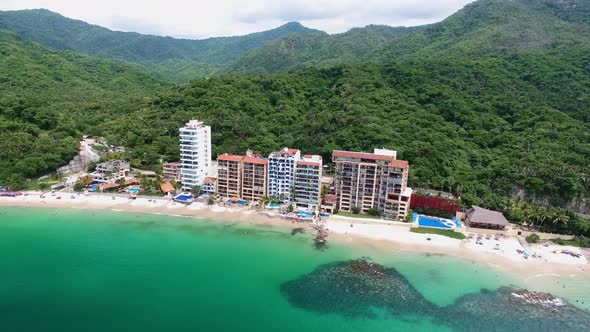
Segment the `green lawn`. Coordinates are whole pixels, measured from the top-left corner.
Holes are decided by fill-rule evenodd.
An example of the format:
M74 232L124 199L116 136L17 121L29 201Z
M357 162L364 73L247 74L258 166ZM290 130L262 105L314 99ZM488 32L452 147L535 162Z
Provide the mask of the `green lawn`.
M337 215L349 217L358 218L377 219L381 219L381 217L380 216L376 216L365 214L356 214L349 212L339 211L337 214Z
M463 233L457 232L455 232L452 230L435 229L431 228L411 228L410 231L415 233L424 234L433 234L440 235L460 240L465 239L466 239L466 237Z
M590 246L590 242L580 242L580 240L576 239L569 240L557 239L551 239L550 241L557 244L567 246L586 248Z
M51 186L58 183L58 181L54 180L46 180L40 181L36 180L32 180L25 183L23 190L40 190L40 183L46 183L46 191L49 191Z

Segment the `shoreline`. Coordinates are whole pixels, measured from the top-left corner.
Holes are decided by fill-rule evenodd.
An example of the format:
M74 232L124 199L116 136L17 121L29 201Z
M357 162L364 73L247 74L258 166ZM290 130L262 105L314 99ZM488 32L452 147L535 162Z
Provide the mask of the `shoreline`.
M410 224L376 222L338 216L329 218L324 224L329 231L328 243L332 242L354 248L364 248L386 254L404 252L445 255L484 265L506 274L526 285L535 279L549 277L590 278L590 266L585 258L574 260L560 254L551 254L543 259L524 259L514 251L510 253L518 239L502 239L500 243L506 251L493 250L492 241L484 246L478 246L467 240L458 240L434 234L419 234L409 232ZM285 229L291 229L295 226L308 228L311 234L310 224L293 222L287 217L270 212L234 207L211 206L196 202L189 206L173 202L166 198L139 197L133 201L126 197L109 195L93 195L87 196L74 194L74 199L70 198L71 193L58 193L55 197L46 192L45 198L40 198L39 193L29 192L27 196L9 197L0 197L0 207L63 208L72 209L108 210L120 212L149 213L159 215L189 217L195 219L207 219L225 222L235 222L246 225L263 226ZM537 246L538 251L546 250L541 246ZM58 200L57 195L63 196ZM558 247L565 249L569 247Z

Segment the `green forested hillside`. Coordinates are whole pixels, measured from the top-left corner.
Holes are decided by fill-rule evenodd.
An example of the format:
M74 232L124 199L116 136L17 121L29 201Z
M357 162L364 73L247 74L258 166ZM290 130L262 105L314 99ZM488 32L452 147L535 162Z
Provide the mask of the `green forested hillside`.
M0 182L17 188L28 178L54 170L68 161L77 151L81 132L87 133L114 114L121 115L139 106L144 100L165 86L140 70L130 66L71 53L50 51L37 44L20 40L16 35L0 30Z
M0 28L15 32L25 39L35 41L47 47L58 50L71 50L99 57L125 61L142 65L149 70L174 81L185 82L195 78L208 76L218 71L225 65L235 60L249 50L290 34L316 33L319 31L303 27L300 23L291 22L272 30L242 36L214 38L198 40L179 39L134 33L113 31L99 26L88 24L82 21L70 19L48 10L0 11Z
M157 92L160 83L132 67L72 54L50 52L35 44L18 41L13 35L3 34L0 82L2 90L0 114L4 128L0 137L10 146L0 157L6 178L21 179L52 168L74 152L71 138L81 132L106 136L112 143L128 145L131 158L148 166L178 158L178 128L192 117L204 120L213 127L214 153L241 152L249 148L265 153L283 146L293 146L329 159L332 149L370 150L381 146L398 150L400 157L411 161L411 186L448 189L462 196L464 202L502 208L509 196L519 195L560 206L588 204L590 197L590 47L588 29L588 0L479 0L440 23L412 30L373 26L334 36L319 33L287 36L250 52L228 70L240 74L220 75ZM43 135L50 135L50 144L31 145ZM256 75L249 72L273 73L294 69L287 73Z
M376 51L366 59L385 63L401 57L415 57L435 58L451 54L472 57L493 54L508 53L521 50L558 50L564 48L579 47L590 48L590 42L590 9L590 0L480 0L466 6L461 10L443 21L426 27L409 36Z
M394 27L372 25L362 28L352 29L345 33L332 35L322 33L310 34L295 34L273 41L262 47L251 50L228 68L225 72L242 73L274 73L314 66L326 66L359 62L369 54L380 48L390 44L403 37L423 28L420 27L407 28L403 27L393 28Z
M270 76L222 77L194 82L160 95L150 107L107 124L101 128L111 140L134 148L134 158L156 158L161 155L170 160L178 159L178 146L160 143L176 137L178 126L194 116L212 125L214 153L240 152L250 148L265 153L283 146L300 148L310 153L319 153L329 160L332 149L370 150L382 146L397 149L400 157L411 162L411 185L451 189L470 203L501 204L501 199L525 188L532 197L549 198L553 204L561 205L589 194L590 126L582 117L588 117L588 98L571 102L561 96L589 96L588 68L590 58L525 52L516 55L475 60L451 57L425 61L402 60L386 66L340 66L324 69L312 69ZM568 78L550 85L555 77L548 73L568 72ZM562 112L561 108L568 108L572 115ZM532 72L531 63L541 69Z
M590 0L479 0L471 4L439 23L413 28L398 28L371 26L361 29L355 29L343 34L334 35L316 34L287 36L250 51L229 67L229 72L240 73L276 73L304 67L367 62L387 64L400 58L439 58L451 55L473 58L494 54L498 55L523 50L558 50L562 48L590 48Z

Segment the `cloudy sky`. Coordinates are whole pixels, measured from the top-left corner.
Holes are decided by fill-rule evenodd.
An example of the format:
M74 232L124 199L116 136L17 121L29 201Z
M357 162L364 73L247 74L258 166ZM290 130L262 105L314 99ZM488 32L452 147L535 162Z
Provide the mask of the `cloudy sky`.
M290 21L298 21L306 26L332 33L343 32L353 27L359 27L371 24L384 24L394 26L412 26L440 21L474 0L208 0L94 0L0 0L0 10L9 10L39 8L46 8L68 17L107 27L114 30L129 31L188 38L201 38L217 36L240 35L270 29Z

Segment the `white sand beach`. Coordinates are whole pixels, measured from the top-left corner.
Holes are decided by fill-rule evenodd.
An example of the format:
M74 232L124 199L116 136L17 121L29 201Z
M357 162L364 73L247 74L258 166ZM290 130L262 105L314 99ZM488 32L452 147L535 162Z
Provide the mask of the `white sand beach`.
M580 254L580 248L555 245L533 245L525 249L517 238L507 237L495 239L483 236L479 241L475 235L472 239L458 240L439 235L410 233L410 224L397 222L335 216L322 221L329 232L329 240L351 246L367 246L382 250L394 252L405 251L443 254L480 262L509 273L527 277L546 274L584 275L590 277L590 268L586 268L588 262L585 256L578 258L561 252L566 250ZM190 205L174 202L167 198L140 197L133 199L123 195L83 194L45 193L43 199L39 192L29 192L22 196L12 197L0 197L0 206L45 207L124 211L185 216L256 225L276 227L293 227L293 220L273 211L214 205L210 206L200 202L195 202ZM526 259L517 250L527 252L530 256ZM306 225L310 223L298 223L297 225Z

